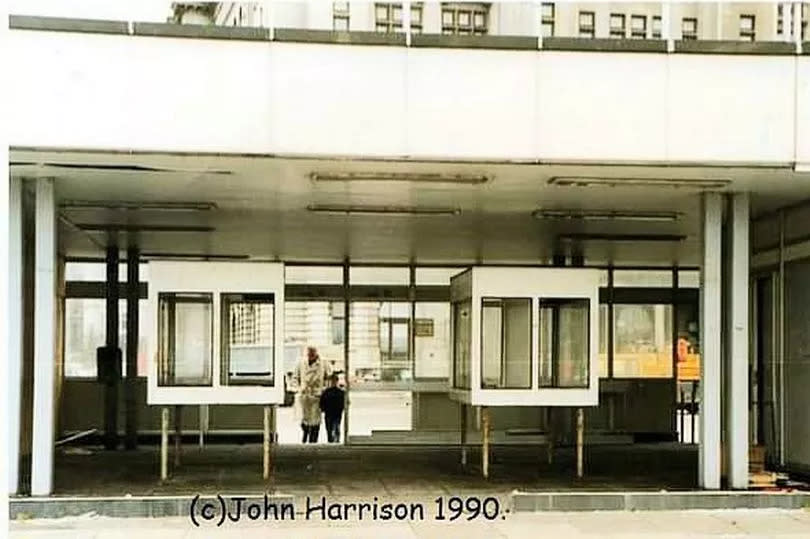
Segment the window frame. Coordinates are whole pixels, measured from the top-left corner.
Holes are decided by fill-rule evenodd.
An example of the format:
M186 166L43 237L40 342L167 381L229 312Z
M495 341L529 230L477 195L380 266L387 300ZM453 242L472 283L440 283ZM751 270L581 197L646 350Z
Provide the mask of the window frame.
M543 2L541 5L541 33L543 38L554 37L555 29L556 7L554 2ZM550 14L545 13L545 8L550 8ZM549 33L544 32L546 28L550 28Z
M441 19L441 31L443 35L472 35L477 36L489 34L489 26L491 21L490 10L490 5L482 3L452 3L442 2L440 7ZM462 26L459 20L461 14L469 15L469 23ZM445 22L445 13L452 13L452 20L449 24ZM483 17L483 25L477 25L476 21L477 14Z
M345 32L350 31L350 9L349 2L332 2L333 31L338 31ZM337 21L345 21L345 29L337 29Z
M275 371L275 344L278 337L275 333L275 325L278 307L274 293L253 293L223 292L219 294L220 304L220 387L247 386L274 386L277 373ZM230 337L231 333L230 322L230 306L234 303L256 304L260 305L269 303L273 306L272 317L270 323L272 330L273 337L270 347L271 354L270 363L272 370L269 378L257 378L255 372L233 380L230 370Z
M630 18L630 37L633 39L647 39L648 35L648 17L645 15L632 14ZM636 29L634 26L634 21L641 21L642 24L640 29Z
M596 15L594 11L578 11L578 37L591 39L595 38ZM590 25L583 25L582 16L590 17Z
M741 40L746 41L750 41L752 42L756 40L756 16L753 14L739 14L739 36ZM744 21L750 21L750 29L744 28Z
M479 384L479 390L486 391L517 390L525 391L533 389L534 375L534 326L533 297L508 297L483 296L480 298L479 315L479 373L480 377ZM500 362L501 374L503 374L506 332L504 331L505 325L505 310L502 303L510 301L517 300L528 303L529 319L528 346L528 377L526 386L514 386L506 385L495 387L489 387L484 385L484 322L484 310L486 302L499 302L501 306L501 333Z
M374 31L380 33L399 33L404 32L404 27L402 13L403 3L395 3L373 2L374 14ZM422 33L423 29L424 7L422 2L416 2L410 4L411 15L410 20L410 27L411 33ZM394 16L394 9L399 7L400 13L400 17L398 22ZM379 9L385 9L386 14L385 18L379 18ZM414 13L419 13L418 22L415 22Z
M214 308L214 294L210 292L193 292L174 291L170 292L158 292L157 297L157 304L158 308L157 323L158 329L156 338L157 364L157 386L163 388L189 387L194 388L208 388L214 386L214 342L213 344L215 315ZM167 379L174 379L175 364L174 345L176 341L174 329L175 312L174 308L170 313L170 335L167 344L171 349L169 357L164 357L164 325L162 321L163 314L162 307L164 298L171 298L175 300L170 305L175 308L177 303L198 304L204 304L210 306L209 337L209 370L206 383L167 383ZM166 372L170 364L172 371ZM176 301L179 295L182 301Z
M537 303L538 331L538 347L536 359L538 367L537 380L538 388L544 390L591 389L591 302L589 297L566 297L562 298L540 297ZM586 339L585 347L586 355L585 362L586 368L584 385L561 385L559 380L560 376L559 345L560 334L559 315L559 308L566 304L573 304L585 308L585 315L584 319L586 323L585 331ZM540 355L543 349L542 340L542 328L540 324L542 309L552 307L552 326L551 383L547 384L542 383L541 376L542 370L540 366L542 362ZM599 351L597 343L597 357Z
M627 19L625 14L621 13L610 13L609 24L609 37L613 39L625 39L627 36ZM621 27L614 27L614 19L621 22Z
M698 40L698 19L695 17L682 17L681 32L681 40ZM686 27L688 23L693 23L694 27L694 30L686 31Z

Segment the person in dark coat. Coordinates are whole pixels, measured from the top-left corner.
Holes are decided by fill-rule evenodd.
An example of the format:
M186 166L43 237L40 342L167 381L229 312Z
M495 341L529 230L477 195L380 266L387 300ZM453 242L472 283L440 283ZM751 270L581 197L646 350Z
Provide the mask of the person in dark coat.
M338 376L334 373L330 378L330 387L323 391L320 398L320 407L324 414L325 418L325 425L327 434L328 442L333 443L340 443L340 433L341 421L345 403L345 392L338 385Z

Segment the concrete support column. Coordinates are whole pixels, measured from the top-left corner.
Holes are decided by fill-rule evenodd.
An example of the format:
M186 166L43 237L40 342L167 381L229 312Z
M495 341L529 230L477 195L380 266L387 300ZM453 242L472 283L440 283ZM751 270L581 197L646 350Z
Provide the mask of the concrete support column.
M56 363L56 224L55 198L53 180L49 178L36 179L35 224L35 238L34 363L34 377L32 447L31 495L48 495L52 492L55 425L55 408L54 403Z
M749 322L749 263L750 259L749 240L749 198L747 193L730 195L729 202L729 217L728 221L730 244L728 249L730 282L726 289L729 294L729 311L727 315L725 332L728 344L726 352L727 394L725 414L727 429L728 461L729 486L734 489L746 489L748 485L749 429L749 372L748 368Z
M7 353L8 377L6 389L8 397L8 483L8 494L17 494L19 479L21 408L21 392L23 355L22 338L23 303L22 284L23 259L22 240L22 179L10 177L9 182L8 249L8 268Z
M137 443L138 415L136 393L139 331L139 251L136 247L129 247L127 255L127 313L126 334L127 338L126 355L125 409L126 432L125 445L126 449L136 449Z
M703 196L702 219L702 253L700 303L700 333L701 355L700 404L700 437L698 478L699 486L706 489L720 489L720 438L721 416L720 398L721 384L721 270L722 224L722 195L715 193L708 193Z
M106 323L106 347L111 350L119 350L119 340L118 336L119 324L119 252L114 238L106 249L106 305L105 309ZM104 437L105 449L114 450L118 447L118 432L117 428L118 412L118 389L119 381L117 375L108 377L105 386L104 419L105 430ZM110 367L119 360L118 354L114 356L107 356L106 360ZM121 364L115 364L116 372Z

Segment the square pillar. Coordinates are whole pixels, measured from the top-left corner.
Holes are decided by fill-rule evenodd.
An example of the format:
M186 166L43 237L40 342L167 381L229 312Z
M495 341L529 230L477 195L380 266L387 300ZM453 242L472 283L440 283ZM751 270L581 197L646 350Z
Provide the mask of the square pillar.
M23 265L22 234L22 182L21 178L9 177L8 252L8 277L7 344L6 351L7 355L8 375L6 388L9 408L7 417L8 423L8 494L16 494L18 490L19 476L21 410L21 393L23 354L22 339L23 305L22 279Z
M126 353L125 411L126 429L125 448L134 450L137 446L138 414L136 393L137 387L137 370L139 335L139 267L140 259L138 247L129 247L127 254L127 304L126 336L127 340Z
M749 266L750 259L749 246L749 198L747 193L729 195L728 237L730 244L728 249L730 282L726 288L729 295L727 303L728 307L725 331L727 345L726 352L726 401L725 412L729 486L733 489L744 489L748 488L749 426L749 356L748 352L749 340Z
M720 458L721 454L720 441L721 417L720 397L721 389L721 288L722 216L723 212L722 195L715 193L708 193L703 196L702 207L702 254L700 300L700 335L701 351L700 396L700 438L698 480L700 488L713 489L720 489Z
M34 356L34 378L32 444L31 495L48 495L52 492L55 425L55 407L54 403L56 363L56 221L54 184L51 178L36 179L35 226Z

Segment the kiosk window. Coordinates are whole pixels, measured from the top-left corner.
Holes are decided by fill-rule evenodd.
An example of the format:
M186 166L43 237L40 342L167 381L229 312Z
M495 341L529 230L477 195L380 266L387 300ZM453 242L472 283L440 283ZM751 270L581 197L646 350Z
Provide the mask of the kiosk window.
M158 352L158 384L162 386L212 386L212 295L208 293L160 293L158 297L159 309Z
M541 299L539 303L539 387L566 388L583 388L589 386L589 338L590 334L589 321L590 311L588 299Z
M481 388L486 389L527 389L531 387L531 298L487 298L482 300L481 327Z
M222 344L222 385L273 385L274 381L275 306L273 294L223 294L221 298Z

